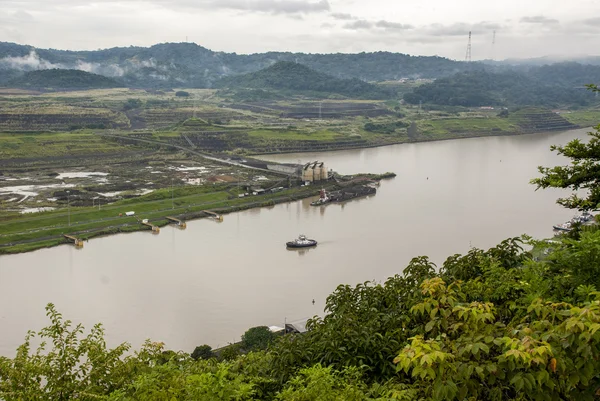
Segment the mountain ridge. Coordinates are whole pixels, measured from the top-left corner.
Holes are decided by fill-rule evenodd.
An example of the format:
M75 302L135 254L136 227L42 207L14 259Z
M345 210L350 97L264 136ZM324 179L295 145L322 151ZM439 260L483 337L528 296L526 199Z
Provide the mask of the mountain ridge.
M230 89L240 88L245 89L269 89L326 93L329 94L333 93L355 98L376 99L382 99L389 98L392 93L376 85L364 82L355 78L349 79L340 79L314 70L302 64L286 61L280 61L270 66L255 72L224 78L216 82L216 87L226 87Z
M102 89L122 87L125 86L116 80L108 77L79 70L61 69L48 69L44 70L29 71L20 76L9 81L8 84L13 87L27 89L51 89L55 88L70 89Z
M167 43L157 44L150 47L123 47L89 51L79 51L44 49L38 49L31 46L4 42L0 42L0 85L7 82L1 78L10 73L53 68L78 69L123 80L127 86L167 87L184 86L204 88L211 87L217 81L226 76L243 74L257 71L281 61L291 61L303 64L319 72L329 74L336 78L356 78L365 81L378 81L398 79L407 77L424 78L435 78L459 72L467 68L464 63L436 56L411 56L406 54L389 52L314 54L283 52L272 52L244 55L214 51L193 43Z

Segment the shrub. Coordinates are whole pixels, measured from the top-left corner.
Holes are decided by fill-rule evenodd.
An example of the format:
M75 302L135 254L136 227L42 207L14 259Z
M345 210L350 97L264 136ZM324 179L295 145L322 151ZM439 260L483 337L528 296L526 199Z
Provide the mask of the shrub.
M242 342L246 350L262 350L267 348L269 344L274 340L275 334L270 331L268 327L264 326L257 326L250 329L246 331L242 337Z
M209 345L203 344L205 345L198 346L195 348L191 355L191 356L194 360L203 359L207 360L215 357L214 352L213 354L212 349Z

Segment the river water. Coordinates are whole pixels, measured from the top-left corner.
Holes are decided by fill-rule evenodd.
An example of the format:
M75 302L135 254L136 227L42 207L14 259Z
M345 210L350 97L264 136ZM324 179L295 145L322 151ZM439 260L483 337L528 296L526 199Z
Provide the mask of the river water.
M552 224L568 220L573 214L555 204L555 199L565 192L557 190L535 191L528 181L537 174L536 166L563 164L564 160L549 151L550 144L563 144L576 137L585 138L585 129L558 133L466 139L314 154L293 154L266 156L270 160L290 162L319 160L341 173L394 171L398 177L383 182L376 196L323 207L311 207L308 200L226 215L223 224L207 219L189 222L186 231L166 226L158 236L143 232L93 239L80 251L69 245L22 254L0 257L0 355L12 356L29 329L39 329L48 323L43 307L51 301L65 317L90 328L94 323L103 322L110 346L126 340L137 347L147 338L165 342L170 349L192 351L195 346L206 343L214 347L237 341L246 329L259 325L277 325L322 313L326 297L341 283L354 284L368 280L382 280L401 271L413 256L426 255L439 264L450 254L467 252L470 246L488 248L506 238L526 233L539 238L552 236ZM301 232L320 241L317 248L303 251L287 251L283 243L296 237Z

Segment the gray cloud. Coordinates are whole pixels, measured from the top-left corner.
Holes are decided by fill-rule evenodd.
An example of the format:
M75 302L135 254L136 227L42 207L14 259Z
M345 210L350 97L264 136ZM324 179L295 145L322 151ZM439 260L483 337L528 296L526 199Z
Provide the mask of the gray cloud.
M151 4L173 10L181 9L190 10L204 10L208 9L217 10L228 9L244 11L252 11L279 14L284 14L326 12L330 10L330 5L328 0L100 0L81 0L76 2L78 7L85 7L99 4L99 3L120 5L133 4ZM38 0L0 0L0 3L4 2L8 5L18 6L27 5L31 7L35 7L36 10L60 7L72 7L74 2L67 0L42 1Z
M328 0L321 0L316 2L301 0L221 0L210 1L210 5L215 8L226 8L238 10L268 12L279 14L280 13L308 13L330 11L330 6Z
M393 22L388 21L384 20L380 20L375 23L375 26L379 28L389 29L394 30L402 30L415 28L412 25Z
M29 22L34 20L33 16L25 11L21 10L17 10L13 15L13 18L17 20L18 21L25 22Z
M374 25L372 22L365 20L358 20L353 22L344 24L343 28L346 29L353 30L368 29L372 29Z
M541 24L546 25L552 25L557 24L560 22L559 21L555 19L551 19L540 15L536 16L528 16L521 18L520 22L525 23Z
M354 20L358 18L350 14L344 13L331 13L330 16L335 19L340 20Z
M5 66L11 68L22 70L41 69L61 68L65 68L65 66L60 64L54 64L46 60L40 58L35 51L31 51L27 56L19 57L5 57L0 59L0 66Z
M472 32L476 34L496 30L501 29L502 25L495 23L484 21L474 24L460 23L450 24L452 25L433 24L429 25L425 30L428 34L435 36L459 36L468 35L468 32Z
M365 20L358 20L351 22L344 25L343 28L350 30L369 30L373 29L394 30L405 30L415 28L411 25L405 24L383 20L375 21L376 22Z
M183 40L186 36L201 45L216 50L250 53L269 50L321 52L390 50L414 54L438 54L463 59L468 32L473 31L473 54L476 59L490 57L492 30L499 31L494 57L542 56L546 54L596 54L600 46L600 0L585 0L586 7L574 8L567 3L556 2L551 15L545 0L530 0L526 12L518 6L522 0L510 0L490 14L488 8L472 9L472 18L466 19L461 5L435 8L444 0L431 0L426 7L417 2L394 2L390 0L375 0L371 2L351 0L0 0L0 39L42 47L57 47L63 49L91 49L132 45L147 46L157 43ZM19 65L22 69L52 64L29 55L21 59L3 60L4 64ZM70 67L91 70L111 67L73 63ZM375 7L387 13L376 17L372 16ZM129 65L127 71L136 71L137 66ZM400 20L393 22L392 14ZM495 18L490 23L486 18Z
M600 17L597 17L588 19L582 21L584 24L592 26L596 28L600 27Z
M25 37L19 30L12 28L4 26L0 26L0 35L6 39L3 40L9 40L19 42L23 42L25 41Z

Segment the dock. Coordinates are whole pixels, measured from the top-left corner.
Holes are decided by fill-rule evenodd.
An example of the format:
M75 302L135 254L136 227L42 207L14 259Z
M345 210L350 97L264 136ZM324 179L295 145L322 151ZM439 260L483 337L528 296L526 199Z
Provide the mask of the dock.
M64 234L63 234L65 238L71 241L73 241L75 247L78 248L82 248L84 244L82 240L70 235Z
M147 226L151 228L153 234L157 234L160 233L160 228L150 223L147 219L141 220L138 219L138 222L143 225Z
M216 213L212 211L206 210L202 211L207 214L214 219L219 222L222 222L223 220L223 216Z
M186 228L186 224L185 222L181 220L170 216L166 216L166 219L176 224L179 228L184 229Z

